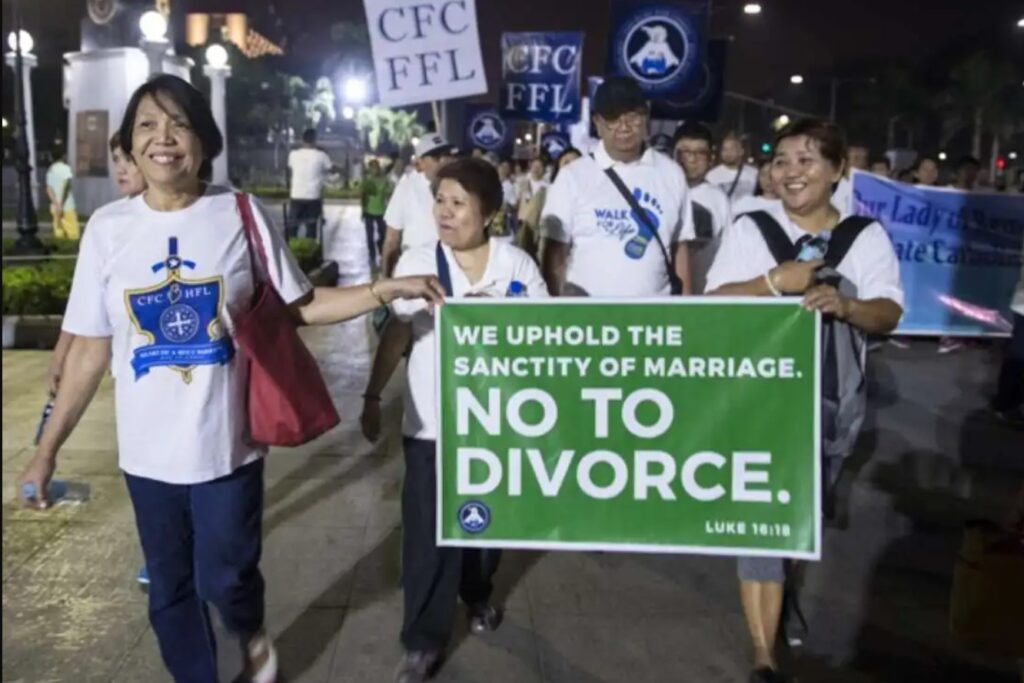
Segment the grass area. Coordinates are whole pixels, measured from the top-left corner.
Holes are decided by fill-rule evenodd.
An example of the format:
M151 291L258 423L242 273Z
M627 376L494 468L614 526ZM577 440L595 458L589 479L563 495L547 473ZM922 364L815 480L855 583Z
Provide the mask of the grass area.
M17 207L3 207L2 214L3 221L15 222L17 219ZM36 210L37 218L37 222L51 222L52 218L48 207L42 207ZM79 216L80 222L84 223L85 219L81 216Z

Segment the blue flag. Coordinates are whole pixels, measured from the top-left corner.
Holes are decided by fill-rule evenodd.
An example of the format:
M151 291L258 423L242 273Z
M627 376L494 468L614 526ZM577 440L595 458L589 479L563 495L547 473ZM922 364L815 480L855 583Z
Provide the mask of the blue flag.
M627 76L636 80L655 104L658 100L684 101L692 97L699 88L704 60L704 28L706 24L706 6L702 4L639 3L629 0L613 0L607 70L609 74Z
M1022 234L1024 230L1024 196L995 193L979 193L908 185L863 172L854 172L853 179L853 213L878 219L887 230L897 252L905 296L904 315L897 332L906 334L987 336L1008 334L1011 328L1010 303L1022 269Z
M465 109L465 144L467 148L475 147L490 151L500 152L509 146L510 138L508 127L505 122L493 106L488 105L466 104Z
M500 93L499 111L506 120L524 120L553 123L562 122L576 123L580 117L580 80L583 32L529 32L525 33L504 33L502 37L502 66L503 80Z

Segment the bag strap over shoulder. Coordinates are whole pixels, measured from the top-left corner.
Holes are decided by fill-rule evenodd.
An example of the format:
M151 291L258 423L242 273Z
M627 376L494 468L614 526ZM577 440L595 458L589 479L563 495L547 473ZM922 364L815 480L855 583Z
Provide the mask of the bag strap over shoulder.
M758 210L740 215L749 217L757 227L776 262L780 264L796 259L797 249L777 220L764 210Z
M745 164L743 161L741 161L734 178L728 191L727 192L727 197L731 200L734 193L740 180Z
M447 297L454 297L453 290L449 266L440 241L436 244L435 254L437 271L438 278L444 290Z
M244 192L235 193L236 205L242 221L243 229L246 238L252 271L255 284L269 281L270 270L262 238L257 227L252 211L251 203L248 196ZM257 260L262 267L262 271L257 265Z
M668 271L670 274L674 272L672 261L665 245L658 231L650 219L646 211L640 206L638 201L629 190L621 178L612 167L603 170L626 201L637 218L642 221L651 233L658 244L665 260Z
M875 219L862 216L849 216L841 221L833 230L824 259L826 266L835 269L841 263L860 234L875 221Z

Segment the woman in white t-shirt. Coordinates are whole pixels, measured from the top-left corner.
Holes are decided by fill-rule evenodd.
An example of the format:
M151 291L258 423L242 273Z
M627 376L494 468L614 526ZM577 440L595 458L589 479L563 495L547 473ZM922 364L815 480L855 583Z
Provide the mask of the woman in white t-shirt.
M492 590L491 577L497 567L498 551L437 547L436 542L436 354L433 313L425 304L408 301L393 305L397 318L411 327L412 345L407 364L408 378L405 399L404 443L406 471L402 497L404 618L401 639L405 651L396 680L407 683L425 680L439 664L454 623L457 595L468 606L471 631L480 634L497 628L501 614L487 603ZM548 293L538 267L525 252L506 242L489 239L488 228L504 198L496 169L482 159L464 158L449 163L439 171L434 184L434 209L440 240L435 246L414 248L403 254L396 268L396 275L439 275L439 264L450 273L450 297L546 297Z
M236 321L251 307L255 278L239 207L249 202L269 264L265 276L295 317L306 324L330 324L365 313L399 296L444 298L435 277L418 277L347 288L311 288L279 232L271 228L262 207L252 198L206 184L223 143L208 103L199 91L178 77L162 74L138 88L129 101L121 129L122 150L131 155L148 185L143 194L104 206L93 214L82 243L62 328L74 335L52 414L34 456L20 478L24 504L44 509L58 452L91 401L109 363L114 376L119 465L124 473L150 578L149 615L167 669L177 681L217 681L217 659L206 603L216 606L226 628L242 642L247 681L269 683L276 679L277 658L264 626L264 584L260 569L264 446L247 441L248 366L231 340Z
M903 296L896 254L883 227L875 221L861 232L836 270L856 287L856 299L843 296L836 287L816 280L823 260L791 261L777 264L755 221L749 216L740 216L727 230L708 276L707 291L717 295L745 296L802 295L804 308L832 316L868 334L884 334L895 328L902 314ZM840 213L831 203L832 187L843 175L844 144L841 132L832 124L809 119L796 121L780 131L775 142L770 177L782 203L766 210L795 245L802 241L826 240L840 221ZM783 606L785 567L781 558L741 557L739 561L741 599L754 647L755 668L750 681L765 683L782 680L776 671L775 644Z

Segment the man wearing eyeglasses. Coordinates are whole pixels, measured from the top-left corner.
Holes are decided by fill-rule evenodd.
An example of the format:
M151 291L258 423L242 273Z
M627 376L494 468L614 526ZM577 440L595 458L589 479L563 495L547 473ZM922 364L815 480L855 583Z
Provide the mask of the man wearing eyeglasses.
M647 99L636 81L625 77L607 78L596 92L593 100L594 122L602 142L593 153L564 168L548 191L540 226L545 239L542 268L552 295L610 297L651 297L693 292L687 243L695 237L686 179L680 167L670 158L646 146L649 113Z
M677 128L673 137L673 151L676 161L684 171L692 205L696 239L691 246L691 270L694 292L702 292L706 278L717 250L719 236L732 219L730 202L725 192L705 180L711 166L712 134L708 127L696 122L684 122Z

